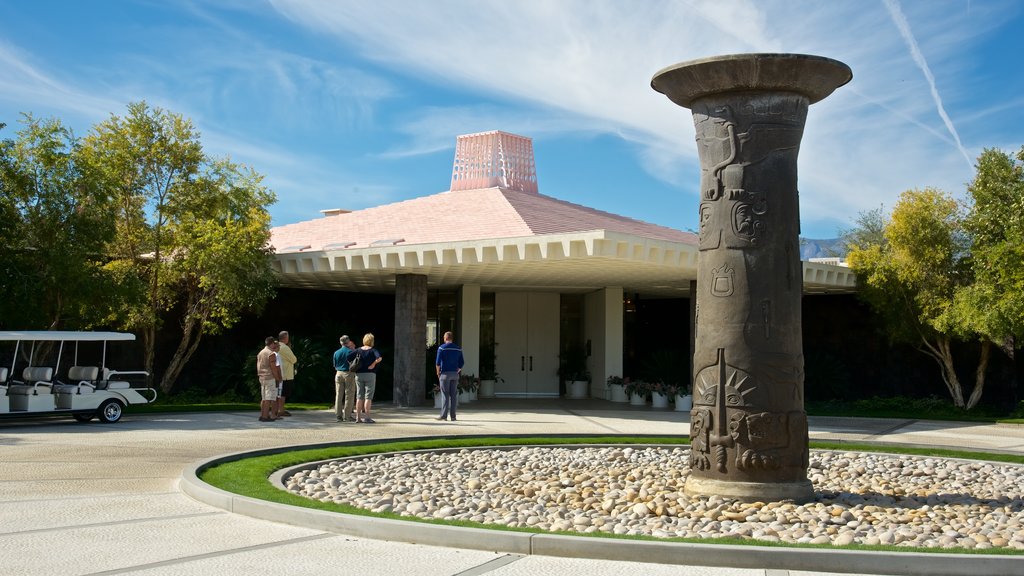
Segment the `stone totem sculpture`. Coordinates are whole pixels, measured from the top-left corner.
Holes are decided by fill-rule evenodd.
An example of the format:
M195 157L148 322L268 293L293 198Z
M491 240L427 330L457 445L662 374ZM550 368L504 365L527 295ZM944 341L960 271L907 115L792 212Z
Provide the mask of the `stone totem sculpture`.
M807 421L803 403L803 363L801 324L802 269L799 254L799 213L797 183L797 158L808 107L852 79L852 71L843 63L823 57L789 54L745 54L716 57L675 64L656 73L651 86L675 103L692 110L701 167L696 329L691 436L691 474L684 489L690 494L717 495L752 500L808 499L814 494L807 476L808 454Z

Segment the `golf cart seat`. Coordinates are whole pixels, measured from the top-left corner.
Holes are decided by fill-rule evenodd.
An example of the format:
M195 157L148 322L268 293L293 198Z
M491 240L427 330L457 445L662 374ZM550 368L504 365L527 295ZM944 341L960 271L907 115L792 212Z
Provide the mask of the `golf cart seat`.
M13 381L8 387L10 406L11 411L46 411L55 409L55 402L52 390L52 381L53 367L30 367L23 369L21 381Z
M71 384L61 383L54 384L53 389L56 394L82 394L91 393L96 390L99 373L99 368L95 366L72 366L68 372L68 378L72 383Z
M51 385L53 369L49 367L25 367L22 373L22 380L13 380L8 391L10 395L31 395L52 394Z

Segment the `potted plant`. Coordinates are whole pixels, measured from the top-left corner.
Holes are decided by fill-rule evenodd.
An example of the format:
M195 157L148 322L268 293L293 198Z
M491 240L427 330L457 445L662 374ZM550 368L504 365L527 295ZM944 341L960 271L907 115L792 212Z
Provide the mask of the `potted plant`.
M460 374L458 386L459 396L459 402L472 402L475 398L475 394L479 387L479 381L473 374Z
M642 380L631 381L627 380L624 387L626 393L629 398L629 404L636 406L642 406L646 405L646 398L650 390L650 384Z
M443 400L441 391L439 383L434 383L432 391L432 396L434 400L434 408L442 408L442 404Z
M583 346L573 345L566 348L559 356L559 364L558 375L565 383L568 398L583 398L587 396L591 376L586 364L587 358L586 352Z
M498 382L504 382L496 369L496 353L495 348L498 343L492 342L483 344L480 349L480 358L479 362L480 372L480 385L478 393L480 398L493 398L495 394L494 390L495 386Z
M664 400L674 399L679 393L680 389L685 391L685 386L679 383L689 380L689 367L684 355L680 354L676 351L668 349L660 349L652 352L647 356L641 367L643 377L651 382L661 383ZM667 407L667 402L662 406L662 399L656 392L652 397L652 401L656 407ZM679 405L677 401L677 411Z
M692 410L692 396L689 392L686 387L681 386L677 388L675 399L675 411L681 411L688 412Z
M606 384L606 398L613 402L624 403L629 401L625 391L625 382L622 377L614 375L607 377Z
M676 393L676 386L672 384L666 384L662 382L656 382L651 384L650 388L651 392L652 407L657 408L668 408L668 405L670 398L674 398Z

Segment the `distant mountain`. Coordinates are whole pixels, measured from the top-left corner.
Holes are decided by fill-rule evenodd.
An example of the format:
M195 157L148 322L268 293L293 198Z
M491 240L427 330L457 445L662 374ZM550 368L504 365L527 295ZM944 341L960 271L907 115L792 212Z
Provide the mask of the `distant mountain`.
M845 258L846 252L843 246L841 238L825 239L818 239L800 238L800 256L801 260L807 260L811 258L821 258L838 257Z

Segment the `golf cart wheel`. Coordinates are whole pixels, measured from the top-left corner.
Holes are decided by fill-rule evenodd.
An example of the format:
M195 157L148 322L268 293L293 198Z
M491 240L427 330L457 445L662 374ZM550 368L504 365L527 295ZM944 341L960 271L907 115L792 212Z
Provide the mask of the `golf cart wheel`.
M95 414L96 413L77 413L72 415L75 420L79 422L84 423L91 421Z
M123 413L123 406L119 401L112 399L107 399L99 408L97 413L101 422L106 423L113 423L119 421Z

